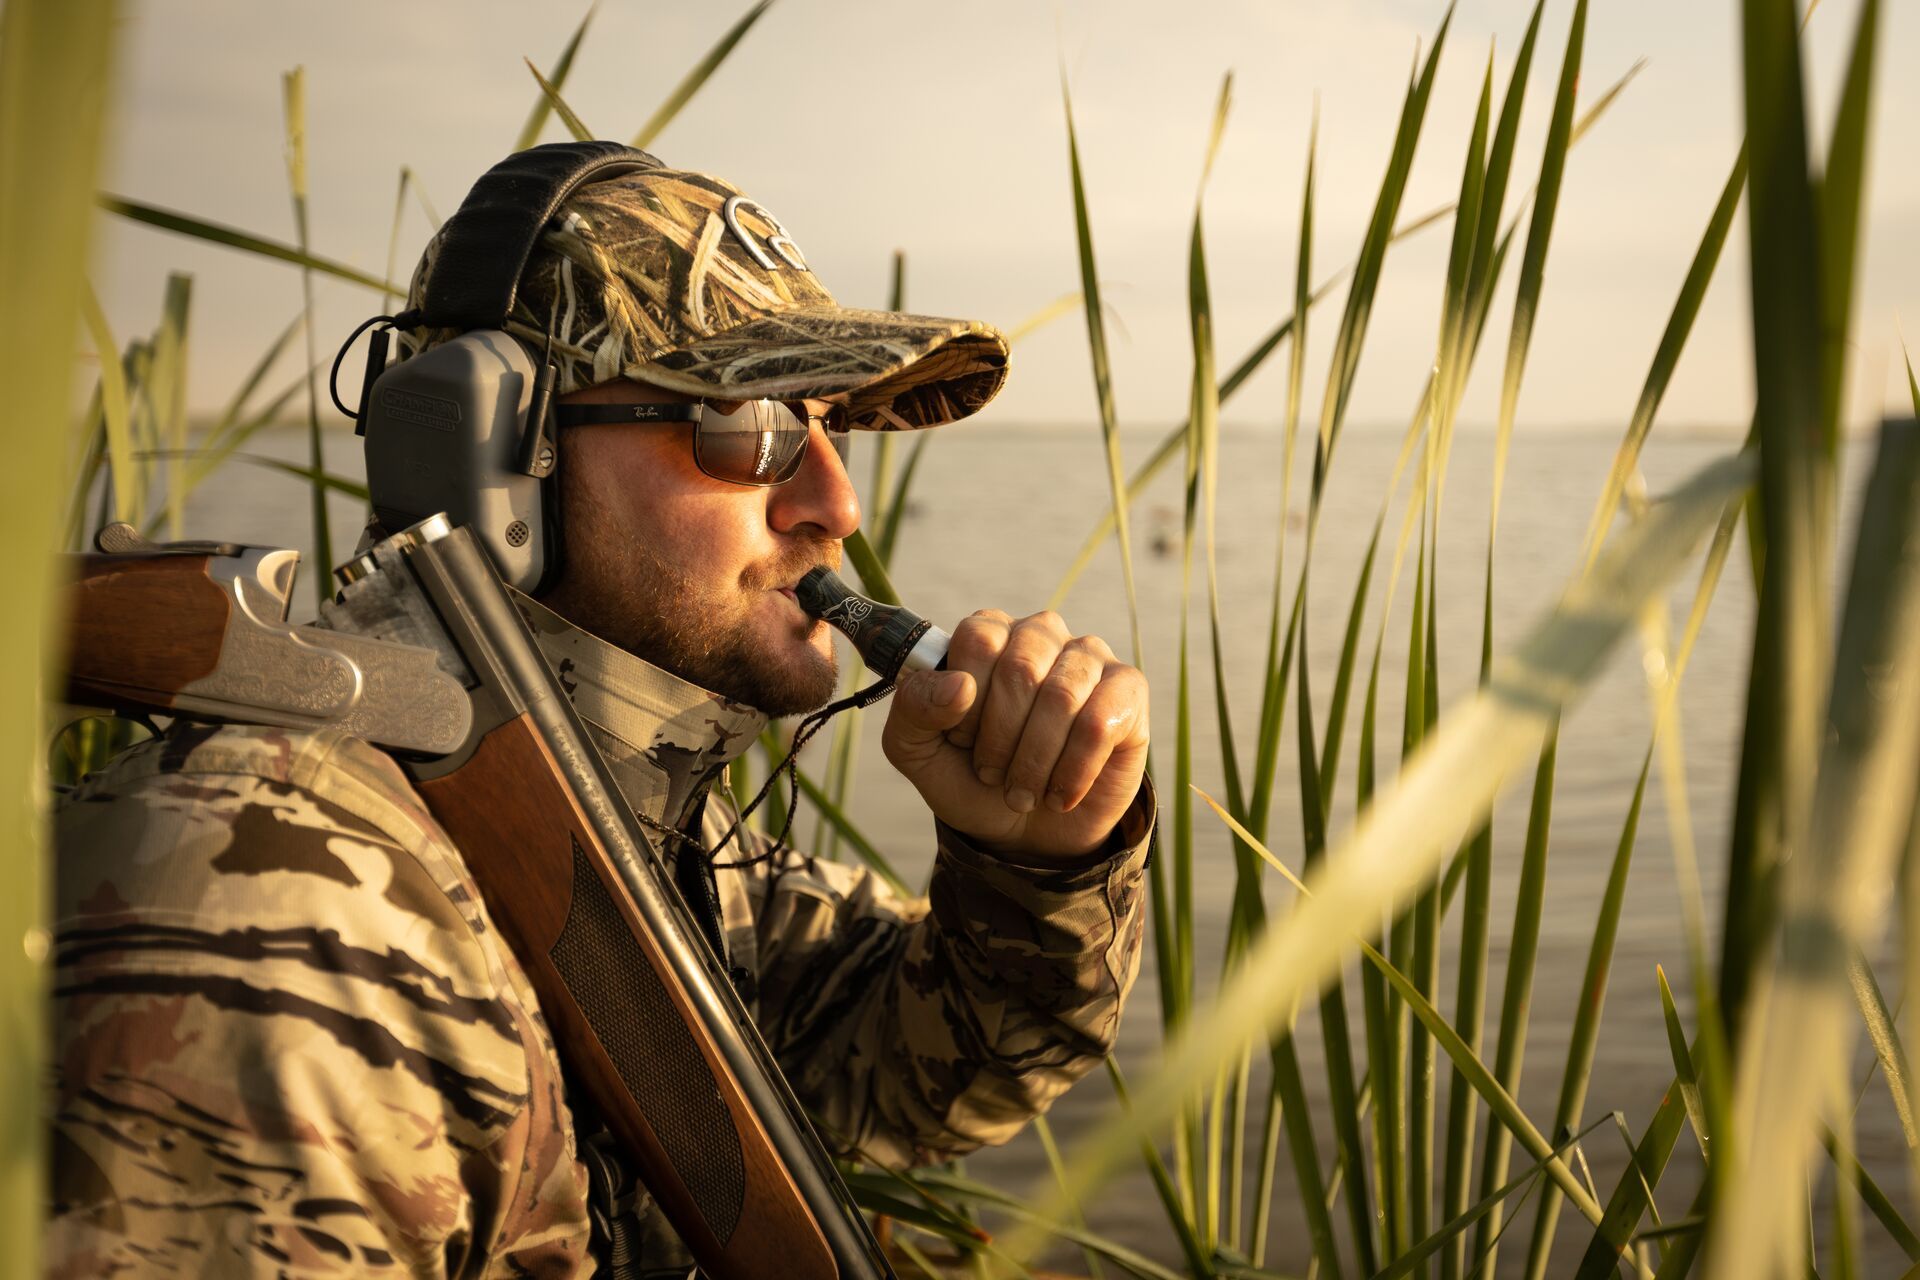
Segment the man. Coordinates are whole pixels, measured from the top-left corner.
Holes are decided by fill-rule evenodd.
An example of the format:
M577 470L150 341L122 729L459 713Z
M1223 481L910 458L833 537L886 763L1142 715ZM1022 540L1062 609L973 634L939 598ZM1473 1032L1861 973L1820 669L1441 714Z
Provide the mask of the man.
M1142 873L1153 825L1145 680L1095 637L1074 637L1057 616L977 612L955 627L947 671L902 679L887 714L885 751L932 811L939 850L927 902L903 902L870 872L784 850L752 830L721 844L736 816L719 779L771 716L819 707L836 686L831 630L800 612L790 588L809 567L837 564L860 508L828 428L913 429L961 418L989 400L1004 377L1005 342L987 325L839 309L776 220L717 179L660 168L589 185L571 198L523 273L509 330L561 372L560 445L565 570L551 590L521 606L631 807L661 838L682 892L830 1146L863 1159L910 1164L1005 1140L1106 1053L1139 958ZM397 1274L474 1276L686 1273L686 1254L595 1123L570 1109L562 1066L518 964L496 934L460 857L389 756L340 734L180 724L82 785L61 809L52 1274ZM805 428L802 448L764 473L717 452L742 400L779 399ZM697 423L600 423L617 404L698 404ZM420 330L407 336L415 354L454 335ZM435 267L436 242L415 277L415 299Z

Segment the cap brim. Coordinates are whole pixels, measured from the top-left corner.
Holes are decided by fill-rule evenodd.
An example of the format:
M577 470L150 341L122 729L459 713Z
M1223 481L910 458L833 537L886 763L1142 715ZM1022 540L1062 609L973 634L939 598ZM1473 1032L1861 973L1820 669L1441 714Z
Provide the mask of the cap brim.
M1008 344L997 330L983 322L824 306L786 308L628 367L626 375L685 394L731 399L804 399L846 394L851 426L869 430L914 430L948 423L975 413L993 398L1007 377Z

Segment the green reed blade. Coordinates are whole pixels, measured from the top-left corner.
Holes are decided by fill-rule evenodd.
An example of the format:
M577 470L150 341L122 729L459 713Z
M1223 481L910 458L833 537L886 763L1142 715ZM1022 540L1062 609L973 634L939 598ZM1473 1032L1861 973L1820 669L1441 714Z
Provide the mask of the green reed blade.
M1552 1130L1563 1133L1579 1122L1590 1080L1624 898L1637 838L1637 829L1653 757L1650 748L1644 759L1610 869L1587 958ZM1526 1268L1527 1280L1542 1280L1557 1229L1560 1204L1557 1188L1543 1186L1529 1247Z
M1689 334L1724 241L1745 179L1745 154L1743 149L1675 304L1586 538L1588 564L1600 549L1628 475L1633 472L1663 394ZM1614 877L1624 877L1649 766L1644 762L1590 949L1585 989L1591 997L1580 1005L1562 1079L1561 1108L1556 1124L1576 1124L1591 1068L1605 983L1605 969L1619 914ZM1739 511L1729 508L1715 532L1689 619L1670 672L1671 681L1679 681L1718 583ZM1543 1193L1526 1267L1529 1280L1541 1280L1557 1224L1558 1199L1550 1188Z
M1491 1112L1530 1153L1546 1164L1545 1172L1562 1186L1572 1200L1597 1223L1602 1209L1564 1163L1555 1158L1551 1145L1526 1116L1512 1096L1499 1085L1483 1061L1470 1050L1435 1006L1423 995L1416 982L1377 949L1356 934L1355 941L1363 958L1385 978L1423 1027L1434 1036L1446 1054L1459 1065L1489 1105ZM1237 823L1229 812L1205 793L1199 793L1220 820L1252 843L1262 858L1282 874L1301 893L1303 910L1317 900L1313 890ZM1332 875L1319 876L1323 893Z
M226 460L246 463L275 471L305 481L308 485L324 491L335 492L363 501L371 501L366 483L269 456L244 453L229 453ZM169 460L199 457L197 450L178 450L140 450L135 457Z
M873 871L901 898L911 898L913 893L888 860L864 835L845 813L812 778L796 767L795 774L801 791L837 834L869 868Z
M1574 1280L1601 1280L1614 1274L1619 1260L1636 1235L1639 1219L1652 1208L1652 1189L1658 1185L1686 1119L1677 1079L1664 1093L1639 1142L1634 1146L1632 1158L1606 1205L1605 1216L1591 1238Z
M877 432L869 489L870 494L866 522L883 532L879 544L883 559L890 562L887 546L891 492L893 483L893 460L896 447L895 432ZM886 310L895 312L904 311L905 287L905 254L895 249L891 259L889 296Z
M100 392L109 464L113 514L117 520L137 521L145 498L133 486L135 471L130 402L124 365L101 305L90 285L82 285L79 307L98 355Z
M1295 317L1289 316L1264 338L1220 384L1220 401L1224 405L1291 333ZM1049 599L1049 607L1057 608L1099 549L1116 528L1114 513L1109 509L1097 521ZM1187 427L1183 422L1170 430L1142 465L1126 480L1125 501L1130 505L1181 448ZM1450 205L1420 216L1398 228L1388 242L1394 243L1436 224L1452 210ZM1315 306L1331 294L1340 282L1350 276L1357 263L1352 263L1324 281L1308 299Z
M1538 759L1523 848L1496 1045L1495 1073L1503 1088L1517 1095L1521 1078L1543 907L1558 737L1558 723L1550 727ZM1482 1157L1479 1184L1483 1191L1506 1181L1511 1141L1503 1134L1489 1131ZM1490 1245L1491 1234L1501 1229L1502 1215L1497 1208L1476 1227L1474 1254L1488 1257L1487 1270L1492 1274L1497 1253Z
M181 483L187 494L191 493L260 431L280 421L285 410L305 388L304 376L286 386L270 400L223 432L216 443L203 440L185 456L186 470ZM156 521L149 519L143 527L151 533Z
M1135 1115L1096 1130L1069 1162L1070 1183L1080 1196L1110 1174L1144 1134L1170 1119L1188 1097L1251 1038L1270 1035L1338 968L1355 934L1370 933L1388 904L1407 899L1434 874L1465 833L1482 819L1513 769L1538 750L1561 710L1591 682L1611 647L1633 624L1645 602L1664 587L1725 503L1752 484L1753 459L1741 453L1706 467L1633 526L1525 637L1517 649L1497 662L1488 690L1456 706L1384 795L1377 797L1350 837L1315 872L1316 896L1289 915L1286 929L1267 929L1209 1007L1185 1025L1147 1088L1136 1098Z
M1743 144L1677 297L1624 436L1603 487L1584 540L1586 562L1597 555L1622 498L1628 479L1637 470L1640 453L1701 307L1731 227L1747 177L1748 152Z
M1849 981L1866 1030L1886 1079L1886 1084L1908 1147L1920 1146L1920 1134L1916 1129L1913 1113L1911 1069L1891 1011L1872 970L1864 956L1856 951L1848 960Z
M842 543L846 557L861 580L863 590L866 595L887 604L901 604L900 599L883 564L862 530L855 530Z
M388 294L405 292L405 288L348 265L314 255L299 248L210 221L101 192L97 200L100 207L133 221L292 264Z
M1270 601L1266 664L1248 824L1258 835L1265 836L1271 787L1269 780L1276 775L1280 727L1286 693L1286 669L1291 660L1295 632L1304 608L1297 606L1289 620L1283 653L1280 620L1285 580L1285 549L1302 394L1309 320L1315 179L1318 129L1318 99L1309 133L1296 260L1294 304L1289 358L1287 399L1282 438L1282 467L1276 535L1275 567ZM1257 892L1258 875L1249 880L1250 892Z
M1107 463L1111 502L1108 516L1117 534L1129 614L1132 664L1140 667L1143 655L1128 517L1128 486L1123 482L1124 468L1121 455L1104 310L1069 88L1062 70L1063 109L1066 117L1069 169L1075 220L1077 256L1095 398ZM1063 593L1058 592L1048 607L1056 607Z
M542 92L534 101L528 117L513 146L513 152L523 151L536 145L553 108L553 99L545 90L549 84L555 96L564 87L585 34L598 6L590 5L548 74L542 78ZM403 169L402 189L404 201L405 173Z
M910 1170L906 1175L921 1187L935 1189L951 1201L975 1204L1016 1217L1039 1221L1031 1205L1019 1197L940 1167ZM1050 1229L1061 1238L1092 1250L1108 1260L1138 1275L1157 1280L1180 1280L1179 1275L1163 1265L1089 1231L1076 1230L1063 1223L1054 1223Z
M226 434L241 422L253 397L258 391L267 374L283 355L288 345L304 326L304 315L296 315L256 361L201 439L201 448L210 450L220 447Z
M1044 1114L1034 1117L1033 1126L1049 1165L1057 1180L1064 1187L1064 1164L1047 1118ZM1089 1246L1083 1246L1083 1252L1088 1268L1090 1280L1103 1280L1104 1272L1098 1258L1098 1251ZM1071 1204L1070 1215L1072 1224L1081 1231L1088 1230L1082 1207L1075 1201Z
M1798 36L1792 3L1751 0L1744 6L1747 123L1752 147L1749 209L1756 387L1755 429L1763 461L1756 543L1764 548L1748 710L1728 871L1719 994L1733 1044L1741 1046L1737 1097L1743 1113L1768 1119L1750 1136L1757 1151L1789 1147L1794 1156L1771 1168L1756 1169L1743 1152L1714 1165L1727 1197L1708 1244L1710 1271L1717 1276L1748 1260L1798 1255L1803 1234L1799 1215L1778 1208L1803 1180L1803 1132L1838 1070L1824 1051L1793 1087L1766 1079L1772 1041L1740 1036L1749 1004L1768 1003L1765 970L1783 968L1782 1004L1828 1016L1825 971L1797 969L1805 941L1790 929L1786 954L1775 960L1772 944L1783 881L1796 882L1828 859L1781 855L1810 848L1818 803L1830 788L1815 766L1838 747L1821 718L1820 693L1832 655L1827 619L1842 370L1852 289L1862 170L1879 4L1869 0L1861 8L1824 180L1811 176ZM1817 899L1793 910L1833 913L1833 905ZM1835 678L1831 716L1837 718L1844 685ZM1874 857L1869 849L1843 851L1836 861ZM1780 1111L1748 1109L1754 1098L1781 1105ZM1847 821L1870 822L1873 815L1855 813Z
M1675 1069L1675 1077L1688 1123L1693 1131L1703 1159L1711 1160L1711 1130L1701 1098L1698 1075L1664 970L1656 964L1656 976L1660 992L1664 1022L1671 1055Z
M1264 1109L1258 1168L1253 1201L1253 1216L1250 1228L1248 1253L1254 1265L1259 1266L1264 1262L1271 1221L1273 1190L1283 1117L1277 1093L1269 1087Z
M529 59L523 58L523 63L536 81L544 99L558 116L574 141L592 141L596 136L564 99L557 86L550 82Z
M1791 0L1747 0L1743 8L1746 113L1750 154L1748 215L1756 391L1755 430L1761 444L1762 478L1752 530L1767 550L1758 580L1759 607L1727 877L1719 998L1733 1044L1738 1044L1753 971L1771 944L1776 913L1775 878L1781 846L1799 848L1807 832L1820 733L1818 695L1829 660L1827 627L1835 425L1823 421L1825 343L1821 331L1827 295L1819 277L1825 254L1809 160L1796 14ZM1869 0L1863 9L1859 36L1871 37L1877 2Z
M1573 126L1574 104L1583 54L1587 0L1577 0L1549 126L1516 295L1496 433L1494 492L1494 517L1497 523L1498 499L1523 376L1544 279L1544 273Z
M385 271L386 278L390 280L394 277L399 267L399 256L406 198L412 179L412 171L408 166L402 165L398 174L394 212L390 227L388 250ZM382 290L381 307L383 312L392 308L396 299L395 293Z
M772 0L758 0L686 74L633 138L631 145L644 151L717 70L753 26L771 5Z
M907 499L925 450L933 437L929 432L919 432L916 436L900 474L891 498L886 504L886 516L881 532L879 553L885 563L890 563L907 506ZM894 432L879 433L884 444L891 441Z
M162 505L169 539L183 537L184 498L178 460L187 446L186 369L192 277L183 273L170 271L163 300L162 319L154 337L152 374L142 392L150 407L155 442L168 452L162 487Z
M1851 1181L1863 1201L1890 1236L1912 1262L1920 1262L1920 1236L1905 1219L1887 1194L1852 1153L1841 1154L1834 1132L1829 1129L1822 1137L1822 1145L1844 1180Z
M1297 1183L1298 1204L1306 1220L1309 1239L1319 1275L1334 1280L1343 1275L1331 1215L1328 1210L1309 1105L1290 1027L1272 1041L1269 1054L1273 1095L1277 1101Z
M1377 1267L1373 1220L1366 1183L1359 1110L1356 1098L1344 985L1337 977L1320 993L1320 1010L1330 1110L1336 1142L1336 1167L1346 1184L1350 1227L1358 1270L1370 1275ZM1298 666L1297 739L1303 830L1303 865L1311 868L1323 857L1326 837L1325 814L1321 806L1322 790L1316 770L1313 736L1313 717L1306 663ZM1236 837L1236 848L1245 844Z
M0 10L0 288L8 303L0 322L0 376L14 426L0 497L15 561L9 575L12 623L0 648L0 722L14 727L0 740L0 823L9 853L0 910L0 1018L0 1098L0 1275L40 1275L40 1241L50 1194L41 1101L46 1081L48 1020L45 735L44 689L50 673L48 646L61 624L54 547L72 414L72 380L91 226L88 203L100 154L108 88L120 79L114 75L118 7L107 0L13 0ZM109 341L99 348L102 367L119 361L119 349Z
M1151 1137L1142 1128L1138 1140L1140 1151L1194 1278L1212 1275L1210 1257L1195 1233L1190 1196L1184 1195L1167 1169ZM1118 1062L1110 1054L1105 1061L1123 1118L1133 1114L1133 1104ZM1065 1172L1056 1171L1059 1202L1069 1206L1080 1201L1069 1166L1063 1166ZM1057 1220L1062 1214L1046 1211L1042 1217ZM1176 1128L1176 1139L1184 1129ZM1016 1248L1014 1256L1022 1256Z
M1336 334L1328 378L1328 392L1322 404L1317 475L1329 468L1340 427L1344 420L1368 326L1387 247L1415 153L1436 70L1455 8L1450 2L1423 67L1408 88L1387 173L1357 259L1344 313Z
M77 464L71 471L66 512L62 522L63 535L58 546L64 550L78 552L86 550L89 544L85 534L85 519L88 500L96 487L105 460L107 444L104 415L101 406L101 393L97 383L82 419L85 444Z
M1710 1275L1747 1275L1802 1252L1804 1224L1792 1207L1808 1172L1808 1144L1844 1093L1855 1028L1847 1014L1847 958L1877 940L1888 881L1906 844L1920 789L1920 647L1911 642L1920 625L1920 426L1893 422L1885 425L1862 505L1822 734L1824 743L1806 842L1782 865L1780 892L1793 911L1782 923L1781 953L1766 984L1755 988L1754 1033L1742 1047L1736 1086L1737 1113L1751 1124L1709 1240ZM1770 541L1769 563L1780 554Z
M152 404L147 390L152 368L152 347L150 338L133 338L127 344L123 362L125 384L128 390L129 430L133 464L127 482L136 511L146 512L152 497L151 468L143 452L157 447L153 424Z
M1396 1257L1387 1267L1375 1274L1372 1280L1393 1280L1411 1274L1436 1253L1461 1240L1467 1229L1479 1221L1494 1207L1501 1204L1522 1187L1541 1180L1550 1160L1561 1160L1585 1138L1608 1121L1610 1117L1603 1117L1579 1133L1572 1135L1552 1150L1549 1159L1536 1160L1504 1186L1496 1189L1474 1205L1454 1215L1436 1231L1417 1242L1406 1252Z
M318 365L312 265L301 265L304 326L308 363L306 386L309 468L312 474L310 501L314 558L322 571L313 575L317 605L325 605L331 594L332 544L326 485L320 481L325 465L319 415ZM304 68L298 67L282 76L289 187L293 209L298 251L310 257Z
M890 506L887 496L891 485L895 432L879 432L869 490L870 499L863 523L881 530L875 552L883 566L891 563L894 542L898 532L898 510L903 508L911 473L901 478L900 487ZM863 719L862 709L855 707L840 715L834 722L824 789L843 812L849 806ZM897 249L892 256L888 311L904 310L905 254ZM818 855L831 859L838 857L838 833L818 814L811 846ZM858 688L864 674L856 664L848 666L843 691L849 695ZM914 462L927 437L924 432L916 442Z

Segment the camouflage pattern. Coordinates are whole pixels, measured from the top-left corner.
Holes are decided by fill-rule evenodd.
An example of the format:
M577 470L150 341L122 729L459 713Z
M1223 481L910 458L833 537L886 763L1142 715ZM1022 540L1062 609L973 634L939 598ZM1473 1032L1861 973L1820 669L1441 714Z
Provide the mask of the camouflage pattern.
M998 330L981 322L842 308L815 275L787 230L766 209L723 181L704 175L660 167L590 184L572 196L536 243L506 327L538 358L550 347L561 393L625 377L686 394L724 399L801 399L846 394L851 426L871 430L912 430L948 423L979 410L1000 390L1007 373L1008 345ZM438 235L429 244L413 277L408 306L420 307L440 255ZM402 353L418 352L458 335L454 329L418 329L402 335Z
M183 726L128 753L71 794L59 809L53 1219L48 1274L574 1276L589 1274L588 1182L575 1145L601 1143L568 1112L556 1052L518 965L495 933L462 862L390 758L353 738L264 728ZM983 852L942 824L928 900L901 901L867 870L795 854L733 868L770 844L754 831L716 853L717 872L699 865L739 988L798 1093L839 1151L900 1164L935 1159L1006 1140L1107 1052L1140 958L1143 875L1156 807L1146 786L1103 852L1080 865L1031 867ZM701 836L711 850L735 817L719 779L763 727L765 718L612 648L523 600L542 647L636 810ZM642 1192L630 1207L646 1267L685 1262L685 1252Z

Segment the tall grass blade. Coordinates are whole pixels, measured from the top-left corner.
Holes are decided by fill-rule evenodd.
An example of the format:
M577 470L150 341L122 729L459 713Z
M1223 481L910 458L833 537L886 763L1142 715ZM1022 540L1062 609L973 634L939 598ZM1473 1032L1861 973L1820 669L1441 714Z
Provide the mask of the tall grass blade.
M1701 1097L1698 1075L1664 970L1656 965L1656 975L1660 991L1664 1022L1682 1104L1703 1158L1711 1160L1711 1129Z
M1825 394L1823 316L1828 299L1820 280L1824 257L1809 157L1799 46L1793 0L1745 0L1743 11L1746 116L1750 153L1749 194L1750 265L1756 386L1755 429L1763 459L1757 518L1750 527L1764 550L1742 755L1728 868L1719 998L1733 1044L1739 1043L1753 970L1772 942L1776 912L1776 873L1781 849L1801 847L1808 828L1819 737L1819 694L1829 662L1825 629L1835 438L1821 411ZM1861 35L1869 34L1876 0L1862 10Z
M542 78L542 93L535 101L512 150L518 152L533 147L538 141L553 108L553 102L545 87L550 84L554 94L558 94L564 87L581 44L598 5L590 5L548 74ZM403 169L403 192L405 178Z
M192 277L175 271L168 277L162 310L162 320L154 338L152 373L143 391L154 430L154 441L169 451L162 487L164 514L169 537L177 539L183 535L184 498L178 460L187 446L186 367Z
M558 87L547 79L530 60L523 57L523 62L536 81L544 99L558 116L574 141L589 141L597 137L562 96Z
M101 402L110 475L111 507L115 519L132 521L140 519L145 494L136 487L130 400L122 357L93 288L83 284L78 306L98 355Z
M1167 1169L1154 1142L1143 1127L1140 1131L1139 1142L1140 1151L1186 1259L1192 1276L1207 1277L1213 1275L1210 1255L1196 1234L1190 1198L1184 1195ZM1133 1104L1121 1070L1112 1056L1108 1056L1106 1063L1123 1118L1133 1114ZM1059 1201L1068 1207L1081 1200L1068 1167L1065 1171L1055 1170ZM1061 1214L1047 1212L1042 1216L1057 1219Z
M1638 466L1640 454L1706 294L1730 230L1747 177L1748 151L1743 144L1674 304L1623 439L1603 486L1584 541L1586 563L1597 556L1628 483Z
M1127 488L1119 438L1103 303L1069 89L1062 74L1062 94L1067 127L1069 170L1074 210L1078 266L1097 411L1107 463L1111 502L1109 515L1117 532L1123 579L1129 612L1132 665L1141 666L1144 653L1139 626L1137 594L1128 521Z
M387 295L406 292L405 287L336 261L311 254L300 248L189 215L126 199L102 192L97 201L100 207L132 221L291 264L353 283Z
M1208 1009L1185 1028L1136 1104L1134 1117L1096 1132L1069 1163L1070 1184L1079 1195L1108 1175L1144 1133L1151 1133L1248 1040L1279 1029L1297 1006L1336 971L1353 935L1370 933L1388 905L1405 900L1432 876L1468 830L1482 818L1514 769L1540 748L1554 718L1590 683L1613 644L1632 626L1646 602L1669 581L1718 512L1752 483L1753 459L1742 453L1709 465L1632 527L1529 633L1516 650L1498 662L1487 690L1457 707L1315 875L1315 896L1290 914L1286 928L1266 931Z
M1609 979L1610 969L1653 751L1650 745L1643 762L1597 915L1563 1070L1553 1132L1564 1132L1579 1124L1591 1075ZM1720 580L1740 511L1739 505L1729 505L1713 535L1689 615L1670 663L1661 655L1669 695L1677 690ZM1545 1186L1536 1216L1526 1267L1526 1280L1543 1280L1558 1222L1558 1190Z
M1505 1185L1494 1190L1476 1204L1456 1214L1431 1235L1419 1241L1375 1275L1374 1280L1394 1280L1412 1274L1437 1253L1464 1238L1464 1234L1490 1211L1524 1186L1539 1181L1551 1162L1561 1160L1592 1132L1609 1121L1604 1118L1579 1133L1569 1137L1551 1151L1549 1158L1536 1161Z
M758 0L687 73L636 134L631 145L643 150L649 146L716 71L751 28L771 5L772 0Z
M1597 1220L1602 1210L1570 1171L1555 1158L1551 1147L1514 1100L1499 1085L1482 1060L1470 1050L1434 1005L1425 997L1414 980L1367 941L1356 938L1360 953L1388 982L1409 1007L1416 1019L1429 1031L1487 1101L1494 1115L1546 1166L1544 1172L1563 1184L1574 1201ZM1282 861L1260 844L1218 802L1200 793L1219 818L1242 838L1254 843L1257 853L1295 885L1305 902L1313 901L1313 890L1292 873Z
M1908 1149L1920 1146L1913 1113L1913 1089L1911 1069L1891 1011L1871 967L1864 956L1857 952L1848 961L1849 981L1866 1030L1886 1079L1887 1086Z
M1912 642L1920 626L1920 427L1890 423L1885 428L1863 503L1838 645L1808 840L1782 868L1782 895L1794 911L1782 923L1782 956L1754 989L1753 1031L1740 1058L1736 1100L1749 1148L1729 1176L1728 1197L1710 1235L1708 1259L1713 1276L1752 1276L1772 1271L1804 1252L1803 1223L1792 1204L1808 1174L1809 1148L1824 1115L1849 1124L1845 1076L1855 1029L1847 1015L1848 957L1876 940L1888 882L1905 847L1920 788L1920 647ZM1780 552L1769 540L1770 564Z
M52 591L57 571L53 554L72 417L72 375L91 222L89 203L99 156L118 27L116 6L108 0L13 0L0 10L0 294L8 301L0 320L0 385L6 386L14 428L0 488L0 508L15 556L8 580L12 612L0 653L0 722L14 727L0 739L0 846L8 850L0 906L0 1094L0 1274L27 1276L40 1274L39 1241L47 1201L45 1137L40 1102L46 1081L47 979L44 705L49 645L61 622ZM118 348L101 346L102 368L119 360Z
M302 265L302 286L304 325L308 362L306 385L309 464L314 480L310 487L310 499L314 553L317 564L329 570L334 563L326 488L317 478L326 471L319 415L318 375L319 359L316 344L312 266ZM302 256L309 252L308 189L304 79L304 68L296 68L283 77L288 177L296 230L296 242ZM313 575L317 605L324 605L330 596L331 574L321 571Z

